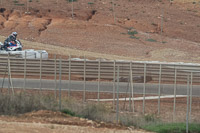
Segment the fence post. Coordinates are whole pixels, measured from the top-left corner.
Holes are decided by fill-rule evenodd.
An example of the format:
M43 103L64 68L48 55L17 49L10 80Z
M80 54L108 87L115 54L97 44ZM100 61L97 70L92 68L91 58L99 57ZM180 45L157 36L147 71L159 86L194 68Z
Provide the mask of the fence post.
M61 112L61 89L62 85L61 87L62 75L62 58L60 56L59 67L59 109Z
M116 120L118 124L119 121L119 66L117 66L117 98L116 111Z
M9 63L7 63L8 65L7 69L8 68L7 72L8 70L8 93L10 96L10 70L9 72L10 68L10 53L8 53L8 58L7 62Z
M87 101L86 100L86 58L84 54L84 89L83 102Z
M134 102L134 95L133 84L133 80L132 73L133 75L132 68L132 61L130 67L131 68L130 71L131 69L130 74L130 83L132 96L132 100L133 112L135 112L135 108L134 105L135 107Z
M3 92L4 82L5 82L6 73L8 73L8 60L7 60L7 64L5 64L5 73L4 72L3 81L2 81L1 94ZM9 76L9 75L8 75ZM9 77L8 77L9 78Z
M115 86L116 88L115 84L116 86L115 81L116 83L115 79L116 81L116 76L115 75L116 71L115 64L116 66L116 61L114 59L113 66L113 108L114 110L115 100L116 89Z
M69 64L68 68L69 66L68 72L69 70L68 77L68 83L69 81L68 86L68 97L70 97L71 89L71 55L69 55Z
M143 92L143 115L145 112L145 103L146 89L146 63L144 63L144 79Z
M40 54L40 92L41 94L42 86L42 51Z
M160 63L159 76L159 86L158 90L159 88L158 93L159 96L158 101L158 114L160 114L160 103L161 89L161 85L162 71L162 65Z
M11 74L11 70L10 57L10 53L8 53L8 74L9 78L8 76L9 80L8 86L9 90L8 88L9 92L10 95L10 85L12 88L12 94L14 97L14 91L12 81Z
M26 74L27 70L26 72L27 67L26 69L27 65L27 51L25 51L25 55L24 64L24 84L23 89L25 92L26 86Z
M10 83L12 90L12 94L14 97L14 90L12 80L11 72L11 68L10 59L9 60L9 71L10 79Z
M132 104L132 92L131 81L132 83L131 78L131 63L130 61L129 70L129 75L128 82L129 96L129 112L131 112L132 108L131 110L132 106L131 108ZM130 86L129 87L129 85L130 85Z
M177 69L175 68L174 82L174 101L173 114L173 122L175 122L176 118L176 99L177 85Z
M98 65L98 102L99 104L100 92L100 70L101 60L99 58Z
M54 73L55 87L55 97L57 100L57 58L55 54L54 57Z
M189 83L190 85L189 80L189 74L187 77L187 106L186 119L186 133L188 133L189 129L189 120L188 122L189 118L189 97L190 93L189 95L190 91L189 89L190 87Z
M192 102L193 88L193 72L191 72L191 80L190 93L190 105L189 118L189 122L191 122L191 118L192 106Z

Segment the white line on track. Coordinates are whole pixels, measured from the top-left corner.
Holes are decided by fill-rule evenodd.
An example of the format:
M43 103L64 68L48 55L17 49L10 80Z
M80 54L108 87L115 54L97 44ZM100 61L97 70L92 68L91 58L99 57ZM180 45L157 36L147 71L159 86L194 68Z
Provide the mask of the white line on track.
M149 97L145 97L145 100L151 100L158 99L159 97L159 96L147 96ZM164 96L160 96L160 99L161 97L162 99L165 98L174 98L174 95L168 95ZM137 98L133 98L134 102L135 101L143 100L143 97L135 97ZM113 101L113 99L99 99L99 100L99 101L105 102L108 101ZM126 100L124 99L129 100L129 97L125 98L119 98L119 101L124 101ZM176 98L183 97L187 97L187 95L176 95ZM88 99L88 100L93 101L98 101L98 100L98 99ZM130 99L132 100L132 98ZM117 100L116 98L115 100Z

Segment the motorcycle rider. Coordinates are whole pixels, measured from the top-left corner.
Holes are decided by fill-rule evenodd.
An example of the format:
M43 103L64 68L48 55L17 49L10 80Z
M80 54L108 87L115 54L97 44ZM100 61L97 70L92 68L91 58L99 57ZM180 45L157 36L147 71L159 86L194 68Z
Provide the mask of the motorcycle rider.
M12 32L4 42L4 49L8 49L6 48L9 47L9 43L12 41L16 42L17 36L17 32Z

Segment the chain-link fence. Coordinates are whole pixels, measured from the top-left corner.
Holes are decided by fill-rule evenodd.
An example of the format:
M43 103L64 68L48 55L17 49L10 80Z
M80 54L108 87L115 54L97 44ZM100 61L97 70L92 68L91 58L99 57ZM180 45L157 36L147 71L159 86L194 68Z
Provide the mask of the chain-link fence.
M158 115L162 121L169 122L199 122L200 98L199 100L200 92L199 86L200 82L200 65L198 64L183 63L155 62L117 61L97 60L93 60L74 58L69 57L65 59L58 58L45 60L39 59L20 59L9 56L8 58L1 58L0 72L1 76L1 82L2 88L8 88L14 95L16 87L27 91L36 89L42 92L49 92L54 93L55 97L68 96L72 96L84 101L103 102L109 103L116 112L131 112Z

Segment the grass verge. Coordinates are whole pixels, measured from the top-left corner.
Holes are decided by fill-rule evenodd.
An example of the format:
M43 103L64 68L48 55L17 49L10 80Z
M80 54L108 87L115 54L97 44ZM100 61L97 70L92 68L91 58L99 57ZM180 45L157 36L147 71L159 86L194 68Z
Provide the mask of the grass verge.
M186 131L186 124L184 123L170 123L168 124L163 124L153 125L143 126L142 128L146 130L158 133L185 133ZM189 133L200 133L200 124L196 124L192 123L194 124L189 124Z
M147 114L143 115L138 113L125 112L121 111L119 114L119 118L116 122L116 112L111 108L113 108L110 104L106 103L100 103L88 102L84 103L73 98L74 97L66 98L62 97L62 108L61 112L72 116L84 118L98 122L115 123L128 127L133 126L137 128L142 128L146 130L155 132L160 133L185 133L186 129L186 124L184 123L161 124L162 122L159 117L154 114ZM0 115L16 115L34 111L43 110L59 111L59 101L53 95L47 94L41 94L25 93L21 92L14 95L14 96L2 93L0 95ZM189 133L200 133L200 124L189 124Z

